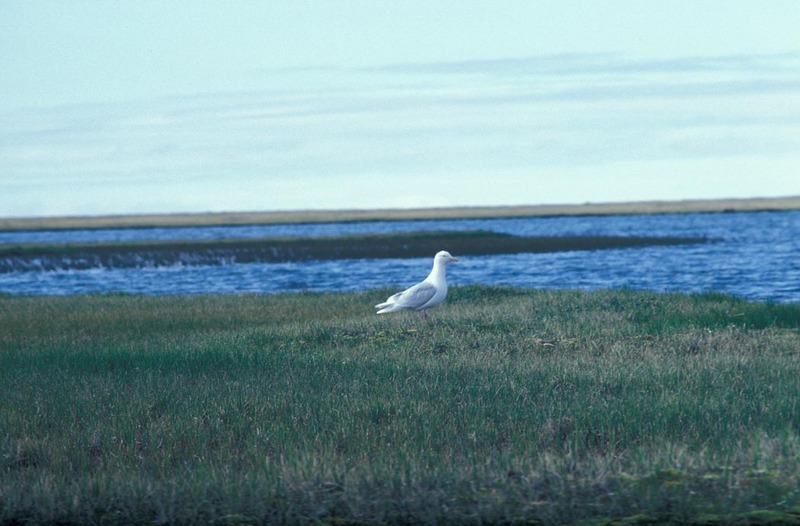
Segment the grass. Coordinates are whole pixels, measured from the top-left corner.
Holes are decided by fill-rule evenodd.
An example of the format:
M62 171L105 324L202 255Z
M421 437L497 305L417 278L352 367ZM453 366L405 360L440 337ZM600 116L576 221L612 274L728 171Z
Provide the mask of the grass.
M140 296L0 297L0 524L81 523L356 524L629 524L662 522L708 524L796 524L800 516L800 305L751 304L724 295L666 295L629 291L523 291L509 288L457 287L425 325L412 313L375 317L370 307L392 291L332 294L145 297Z

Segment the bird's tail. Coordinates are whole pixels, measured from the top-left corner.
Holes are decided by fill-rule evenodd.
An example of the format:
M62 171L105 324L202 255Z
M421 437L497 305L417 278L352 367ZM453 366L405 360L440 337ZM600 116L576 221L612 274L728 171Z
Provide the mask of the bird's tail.
M380 304L375 305L375 308L378 309L377 314L389 313L398 310L397 304L393 302L388 302L378 303Z

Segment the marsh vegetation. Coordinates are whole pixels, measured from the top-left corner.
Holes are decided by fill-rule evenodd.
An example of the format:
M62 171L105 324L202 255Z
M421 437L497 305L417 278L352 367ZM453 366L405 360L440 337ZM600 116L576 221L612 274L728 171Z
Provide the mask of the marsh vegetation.
M323 237L293 237L245 239L179 240L154 240L131 242L90 242L82 243L10 244L0 245L0 272L34 270L38 271L97 268L130 268L184 265L218 265L234 263L275 262L299 262L317 260L375 259L428 257L444 245L460 255L485 255L573 251L705 243L707 239L700 237L636 236L517 236L487 231L421 231L386 234L371 234Z

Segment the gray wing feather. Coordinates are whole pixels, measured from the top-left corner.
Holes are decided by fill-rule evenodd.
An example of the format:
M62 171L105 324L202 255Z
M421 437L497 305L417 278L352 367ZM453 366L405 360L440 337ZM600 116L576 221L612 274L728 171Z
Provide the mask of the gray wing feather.
M395 301L397 305L409 309L419 309L433 298L437 290L435 286L429 283L423 282L399 294L399 298Z

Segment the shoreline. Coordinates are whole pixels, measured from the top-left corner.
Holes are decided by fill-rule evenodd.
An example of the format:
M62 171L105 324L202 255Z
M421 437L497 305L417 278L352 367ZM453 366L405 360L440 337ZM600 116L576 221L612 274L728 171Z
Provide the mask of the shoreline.
M783 211L800 209L800 195L791 197L628 202L612 203L591 203L568 205L541 205L495 206L354 210L313 210L250 212L224 212L47 217L0 217L0 231L62 230L83 229L236 226L266 224L288 224L380 221L406 221L440 219L483 219L567 216L676 214L685 213L725 213L767 211Z

